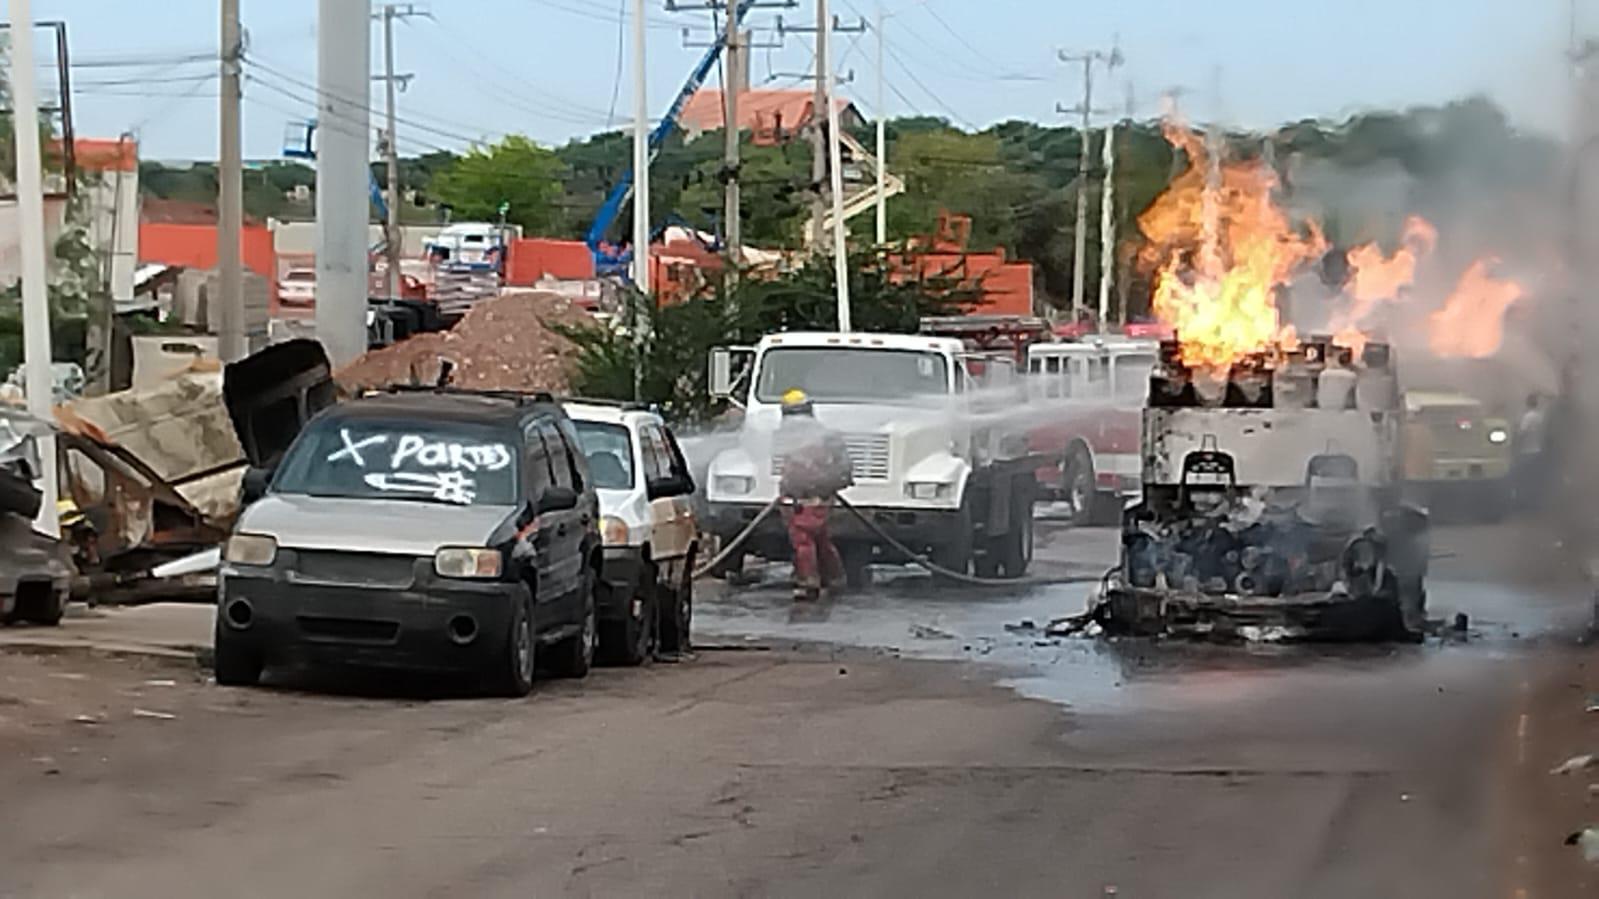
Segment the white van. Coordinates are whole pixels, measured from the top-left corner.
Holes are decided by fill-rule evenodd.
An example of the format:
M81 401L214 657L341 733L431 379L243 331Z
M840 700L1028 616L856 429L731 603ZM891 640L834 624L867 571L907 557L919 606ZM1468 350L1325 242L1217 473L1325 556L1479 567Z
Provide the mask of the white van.
M601 657L615 664L640 665L657 648L670 655L688 650L692 610L692 578L699 537L693 503L695 485L676 440L659 415L639 405L577 399L563 404L577 431L599 501L603 547L602 589L597 604Z

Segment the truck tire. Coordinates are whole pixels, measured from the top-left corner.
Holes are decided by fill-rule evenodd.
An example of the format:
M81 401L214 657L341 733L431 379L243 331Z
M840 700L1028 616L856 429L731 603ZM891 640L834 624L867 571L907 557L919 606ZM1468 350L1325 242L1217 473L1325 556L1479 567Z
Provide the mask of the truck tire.
M974 546L972 516L969 497L962 502L952 529L955 533L952 541L935 546L930 556L930 560L933 564L946 571L965 576L971 567ZM935 579L939 578L940 572L934 572Z
M1073 447L1062 470L1061 495L1069 507L1069 522L1075 526L1088 526L1095 523L1098 506L1097 478L1092 458L1084 446L1079 444Z
M658 592L657 571L653 565L646 565L641 569L639 580L626 604L626 613L623 620L604 623L599 634L599 653L602 663L635 668L653 655L656 627L656 596Z
M852 589L865 589L871 585L871 572L869 567L872 557L870 547L861 545L846 545L840 548L846 586Z
M597 622L594 593L596 579L592 567L586 570L580 590L583 594L583 615L577 632L555 644L551 649L550 671L558 678L580 679L586 677L592 666L597 638Z
M998 565L1004 577L1010 579L1017 579L1024 576L1032 560L1034 532L1030 505L1025 507L1018 503L1013 510L1011 525L1007 533L999 541Z

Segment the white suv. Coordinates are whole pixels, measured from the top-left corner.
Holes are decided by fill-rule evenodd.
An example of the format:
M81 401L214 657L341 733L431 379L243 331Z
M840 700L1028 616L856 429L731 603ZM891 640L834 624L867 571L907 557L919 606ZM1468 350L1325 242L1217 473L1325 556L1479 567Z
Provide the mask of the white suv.
M659 415L639 405L577 399L563 404L577 431L599 501L604 560L602 586L597 603L601 658L616 664L638 665L657 649L673 655L688 650L692 607L692 578L699 535L693 508L694 482L675 439Z

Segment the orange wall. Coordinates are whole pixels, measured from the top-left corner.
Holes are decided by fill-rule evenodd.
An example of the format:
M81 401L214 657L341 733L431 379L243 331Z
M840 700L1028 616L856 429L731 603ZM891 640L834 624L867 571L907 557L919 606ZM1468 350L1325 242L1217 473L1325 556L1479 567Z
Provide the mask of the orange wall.
M140 222L138 260L142 263L157 263L201 269L211 269L217 265L217 227L210 224L175 224ZM277 276L272 233L262 226L245 226L241 236L241 247L244 266L274 283Z
M911 257L911 263L922 277L944 277L956 279L982 291L980 299L969 311L974 314L1033 315L1033 267L1031 263L1006 262L1003 253L925 253Z
M531 286L546 274L563 279L592 279L595 275L592 256L585 243L576 241L534 238L513 240L509 245L506 267L506 283L518 286Z

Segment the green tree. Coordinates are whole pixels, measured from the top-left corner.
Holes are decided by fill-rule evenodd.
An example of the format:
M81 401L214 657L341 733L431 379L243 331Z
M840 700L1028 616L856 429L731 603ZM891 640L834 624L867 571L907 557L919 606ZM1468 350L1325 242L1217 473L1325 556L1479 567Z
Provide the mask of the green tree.
M522 227L531 234L545 235L557 233L561 218L564 166L554 152L521 135L509 135L499 143L473 148L433 178L433 191L438 201L452 207L456 219L494 221L502 203L507 205L506 221Z

